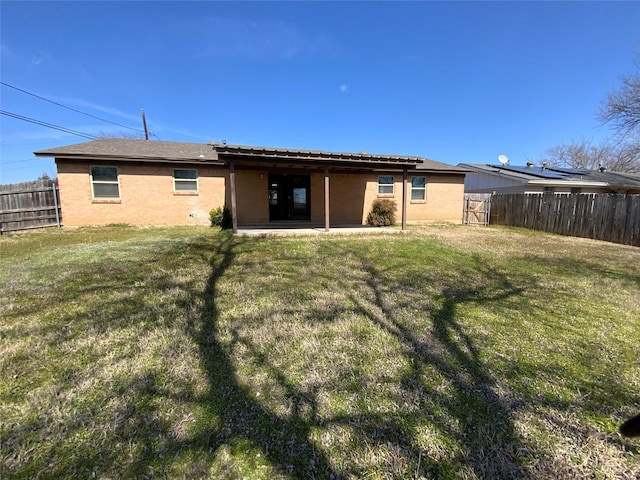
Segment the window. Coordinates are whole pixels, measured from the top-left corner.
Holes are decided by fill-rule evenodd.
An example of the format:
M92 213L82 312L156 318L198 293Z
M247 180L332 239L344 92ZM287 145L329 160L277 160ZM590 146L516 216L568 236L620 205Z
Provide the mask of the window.
M197 174L197 170L193 169L176 169L173 171L174 185L174 192L198 192Z
M104 166L90 166L90 173L92 189L92 194L94 199L119 199L120 197L119 193L118 170L116 167Z
M426 177L422 176L418 177L412 177L411 182L411 201L426 201Z
M378 176L378 195L394 195L394 176Z

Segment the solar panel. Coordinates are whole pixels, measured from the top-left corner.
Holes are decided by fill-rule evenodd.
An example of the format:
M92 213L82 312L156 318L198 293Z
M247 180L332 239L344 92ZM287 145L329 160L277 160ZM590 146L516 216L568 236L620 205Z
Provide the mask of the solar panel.
M583 169L564 167L550 167L550 169L560 172L575 175L584 175L588 173L587 171Z
M540 167L515 166L511 165L491 165L492 167L524 174L536 176L541 178L552 179L562 179L567 178L569 174L558 171L551 170L547 168L543 169Z

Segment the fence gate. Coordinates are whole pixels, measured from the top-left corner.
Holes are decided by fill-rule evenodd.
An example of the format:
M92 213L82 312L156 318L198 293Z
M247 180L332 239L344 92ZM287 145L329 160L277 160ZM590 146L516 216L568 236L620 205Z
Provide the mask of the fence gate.
M480 225L485 226L489 225L490 214L491 196L493 195L489 194L465 194L464 203L463 224L468 225Z

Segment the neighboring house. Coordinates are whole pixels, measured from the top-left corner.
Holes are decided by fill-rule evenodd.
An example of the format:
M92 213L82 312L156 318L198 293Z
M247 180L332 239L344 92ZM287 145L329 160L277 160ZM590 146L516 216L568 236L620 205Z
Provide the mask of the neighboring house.
M57 165L63 223L69 226L117 223L144 224L209 224L208 213L212 208L227 205L232 212L234 227L285 223L325 225L364 224L376 198L391 198L397 203L397 215L405 229L407 221L438 221L461 222L466 169L416 157L359 153L337 153L318 151L244 146L122 139L100 139L94 141L34 152L37 157L54 157Z
M557 167L535 166L530 163L526 166L504 165L474 164L462 163L458 165L474 173L469 173L465 179L465 193L614 193L635 194L640 193L640 176L622 173L599 170L587 170Z

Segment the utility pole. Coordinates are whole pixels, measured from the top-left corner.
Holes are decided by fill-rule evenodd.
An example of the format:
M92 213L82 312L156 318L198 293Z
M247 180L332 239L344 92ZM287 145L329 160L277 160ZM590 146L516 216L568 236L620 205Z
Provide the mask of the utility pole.
M149 138L147 126L144 109L141 109L142 119L144 130L145 136L145 140L148 140Z

